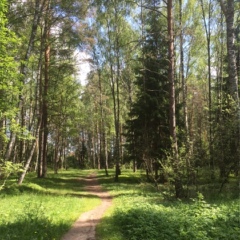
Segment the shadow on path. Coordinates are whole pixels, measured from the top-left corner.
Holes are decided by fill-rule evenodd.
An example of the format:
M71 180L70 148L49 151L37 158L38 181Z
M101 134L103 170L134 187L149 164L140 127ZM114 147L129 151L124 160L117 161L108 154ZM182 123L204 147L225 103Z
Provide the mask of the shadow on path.
M86 185L85 189L90 195L94 195L99 197L101 200L101 204L95 208L89 211L82 214L79 218L73 225L69 232L65 234L61 240L95 240L95 230L96 226L99 222L105 211L111 206L112 202L112 198L108 192L104 191L98 182L97 178L95 173L91 173L87 178L81 179L85 184Z

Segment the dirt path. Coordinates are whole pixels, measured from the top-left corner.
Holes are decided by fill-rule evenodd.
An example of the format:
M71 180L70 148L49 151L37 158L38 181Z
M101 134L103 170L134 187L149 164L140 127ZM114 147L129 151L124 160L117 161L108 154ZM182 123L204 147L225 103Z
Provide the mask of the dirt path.
M62 239L63 240L95 240L95 228L96 226L99 222L103 214L112 203L112 199L108 192L102 190L102 189L98 182L95 174L91 174L90 176L83 180L86 182L86 190L90 194L98 196L102 200L101 204L92 210L87 212L83 213L79 218L73 225L69 232L64 235Z

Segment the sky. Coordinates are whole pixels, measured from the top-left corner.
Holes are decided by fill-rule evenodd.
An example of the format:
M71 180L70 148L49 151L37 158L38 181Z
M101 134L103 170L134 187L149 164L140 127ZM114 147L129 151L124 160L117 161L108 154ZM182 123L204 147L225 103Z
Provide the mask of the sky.
M90 57L87 53L77 50L76 50L74 54L77 64L77 70L78 68L77 77L83 86L86 85L87 81L87 74L90 72L91 68L89 61L88 61Z

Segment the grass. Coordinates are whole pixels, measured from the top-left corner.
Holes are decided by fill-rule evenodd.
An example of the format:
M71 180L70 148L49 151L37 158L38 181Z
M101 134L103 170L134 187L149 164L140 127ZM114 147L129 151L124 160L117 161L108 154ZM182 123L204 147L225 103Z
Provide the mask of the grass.
M0 239L5 240L17 240L21 239L26 240L55 240L60 239L63 234L67 232L75 220L79 217L81 213L88 211L98 205L100 201L97 197L90 195L83 190L84 184L78 180L80 178L90 174L90 171L70 170L66 171L63 171L58 174L49 173L47 179L39 179L35 177L35 174L29 174L21 187L9 182L5 189L0 192Z
M213 198L211 194L205 194L211 198L205 199L203 195L199 193L197 197L187 202L176 200L169 198L166 201L166 196L164 193L164 186L160 186L160 191L158 192L150 185L141 180L140 173L134 174L128 171L123 171L119 179L119 183L114 183L113 177L114 173L110 171L111 177L105 177L103 172L99 172L99 177L102 184L114 197L113 206L105 215L104 219L100 223L97 228L97 235L99 240L161 240L159 239L168 240L176 239L181 240L236 240L240 239L240 199L232 197L225 198L221 196ZM232 196L237 196L237 194L232 194Z
M199 193L196 197L187 201L174 200L168 190L168 186L160 185L158 191L150 184L145 181L145 177L139 173L133 173L127 170L123 170L118 183L114 183L114 171L109 169L110 177L106 177L104 171L98 171L99 180L103 187L114 196L112 207L107 211L97 228L97 239L102 240L170 240L174 239L181 240L240 240L240 208L239 189L233 184L227 185L221 195L214 195L214 189L209 189L209 183L200 188L204 194ZM91 209L100 203L99 199L85 192L83 182L79 181L79 177L84 177L90 174L91 170L69 170L55 174L50 172L46 179L37 179L34 173L28 175L22 186L15 185L13 178L0 194L0 239L10 240L58 240L71 226L80 214Z

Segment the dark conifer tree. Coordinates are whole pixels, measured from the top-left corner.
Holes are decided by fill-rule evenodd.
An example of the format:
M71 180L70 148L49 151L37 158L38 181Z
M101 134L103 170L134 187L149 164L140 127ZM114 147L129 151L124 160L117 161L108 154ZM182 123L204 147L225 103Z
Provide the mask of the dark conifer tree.
M144 35L142 45L142 56L139 60L142 66L136 69L137 78L135 83L138 89L136 100L129 114L129 119L126 124L127 134L126 133L127 141L127 148L131 154L130 159L136 161L139 166L144 164L150 176L158 177L159 160L163 160L165 157L166 149L171 148L169 128L169 116L168 77L167 79L168 74L167 70L168 66L167 57L167 40L163 34L166 22L164 18L160 17L156 11L152 11L151 14L146 14Z

